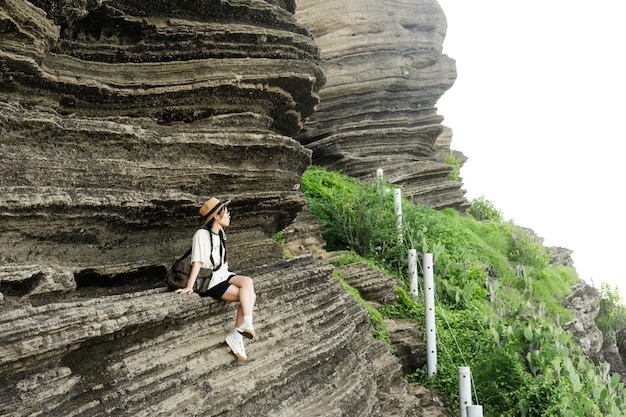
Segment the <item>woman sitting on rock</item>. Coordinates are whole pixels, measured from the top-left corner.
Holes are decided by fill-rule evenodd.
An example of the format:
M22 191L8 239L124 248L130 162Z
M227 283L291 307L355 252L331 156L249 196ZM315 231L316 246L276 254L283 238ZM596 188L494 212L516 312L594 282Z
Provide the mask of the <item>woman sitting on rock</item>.
M252 313L256 298L252 278L245 276L237 275L228 270L227 255L225 243L226 238L223 228L228 227L230 223L230 214L227 207L231 200L223 202L214 197L205 202L199 211L204 220L203 227L196 232L193 237L191 259L192 267L186 288L176 290L177 293L192 294L195 281L201 268L209 268L213 270L208 289L204 295L223 301L239 303L234 331L226 337L226 342L239 360L247 360L242 336L252 339L255 335L252 323Z

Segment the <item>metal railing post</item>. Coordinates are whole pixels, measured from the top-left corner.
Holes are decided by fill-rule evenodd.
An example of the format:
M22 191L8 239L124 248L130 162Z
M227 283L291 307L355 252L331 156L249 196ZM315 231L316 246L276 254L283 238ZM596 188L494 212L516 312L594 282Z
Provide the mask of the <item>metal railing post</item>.
M435 316L434 293L433 259L432 253L425 253L423 256L423 261L424 289L424 300L427 338L427 365L429 377L435 375L437 371L437 358L436 335Z
M402 243L402 211L401 192L401 188L394 188L393 192L394 204L393 202L394 209L394 213L396 217L396 225L398 233L398 243Z
M472 405L471 398L471 379L470 368L462 366L458 368L458 381L459 399L460 417L467 417L467 406Z
M416 249L408 249L408 260L410 283L410 292L412 297L415 302L418 298L418 283L417 260L417 253Z

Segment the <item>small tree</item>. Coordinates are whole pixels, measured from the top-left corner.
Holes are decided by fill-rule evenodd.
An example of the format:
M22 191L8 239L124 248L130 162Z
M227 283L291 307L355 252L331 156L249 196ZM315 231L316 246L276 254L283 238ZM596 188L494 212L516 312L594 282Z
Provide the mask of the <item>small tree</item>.
M453 168L451 172L448 174L448 178L453 181L459 180L460 176L461 160L455 156L453 152L449 152L445 157L445 162Z
M608 283L602 283L600 291L602 297L600 301L600 309L595 321L598 328L602 331L603 335L609 339L612 343L616 343L617 335L622 329L626 328L626 309L622 303L617 286L612 289Z
M503 221L503 216L501 211L495 208L494 204L483 196L481 196L472 200L470 206L465 212L470 215L476 219L480 221L487 220L499 223Z

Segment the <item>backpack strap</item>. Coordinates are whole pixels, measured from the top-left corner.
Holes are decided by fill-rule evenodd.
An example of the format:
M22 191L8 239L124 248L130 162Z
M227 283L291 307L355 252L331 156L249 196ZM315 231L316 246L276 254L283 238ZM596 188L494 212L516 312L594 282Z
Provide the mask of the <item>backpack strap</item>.
M214 270L218 267L214 267L215 265L215 261L213 255L213 240L212 233L209 229L210 236L209 234L210 246L210 256L209 256L211 263L212 269Z
M190 247L185 253L184 255L183 255L174 262L176 262L180 261L187 257L191 254L192 250L192 247Z

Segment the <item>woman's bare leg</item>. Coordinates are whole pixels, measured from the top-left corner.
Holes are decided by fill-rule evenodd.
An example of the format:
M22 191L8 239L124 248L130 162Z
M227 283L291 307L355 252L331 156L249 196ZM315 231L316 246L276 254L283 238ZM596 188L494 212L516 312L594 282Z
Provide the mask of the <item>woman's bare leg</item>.
M237 311L236 322L235 327L238 327L242 325L243 321L243 310L241 306L241 304L239 304Z
M235 302L239 301L242 315L252 315L253 310L256 299L256 295L254 291L253 281L250 277L237 275L230 279L230 284L231 284L221 298L224 301ZM239 310L237 320L239 321Z
M256 299L256 295L254 291L253 282L251 278L244 276L234 276L229 281L230 284L226 292L222 295L221 299L225 301L239 302L235 327L235 332L251 339L255 337L255 333L252 321L252 312ZM237 338L239 335L235 335Z

